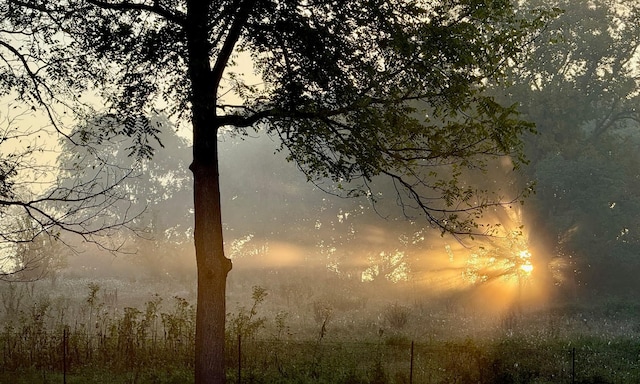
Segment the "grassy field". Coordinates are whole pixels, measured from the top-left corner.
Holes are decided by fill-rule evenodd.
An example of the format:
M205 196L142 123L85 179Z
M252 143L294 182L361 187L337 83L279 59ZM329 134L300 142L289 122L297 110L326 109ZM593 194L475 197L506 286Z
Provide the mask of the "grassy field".
M296 302L262 287L254 287L233 305L228 315L227 358L229 383L323 383L342 384L474 383L640 383L640 306L633 301L612 299L596 303L574 303L525 311L520 309L494 314L476 312L453 305L438 306L433 303L366 302L354 296L354 291L329 301L325 290L322 297L308 297L306 303ZM138 305L125 295L124 289L117 291L94 282L84 283L80 289L70 289L52 296L44 285L33 285L28 289L5 286L2 295L5 321L0 329L0 383L192 383L195 310L190 299L177 296L150 294Z
M472 341L426 344L414 344L412 365L411 344L391 343L280 342L261 340L247 342L242 353L241 383L376 383L574 383L640 383L640 348L637 343L626 340L607 341L591 338L569 342L565 340L531 342L520 339L511 339L482 345ZM192 383L191 365L187 362L167 364L162 357L147 356L147 360L139 359L126 366L101 357L83 365L76 362L69 367L66 376L66 383ZM63 371L59 366L25 365L10 370L3 368L0 374L0 383L63 383ZM228 378L231 383L238 382L238 359L230 352Z

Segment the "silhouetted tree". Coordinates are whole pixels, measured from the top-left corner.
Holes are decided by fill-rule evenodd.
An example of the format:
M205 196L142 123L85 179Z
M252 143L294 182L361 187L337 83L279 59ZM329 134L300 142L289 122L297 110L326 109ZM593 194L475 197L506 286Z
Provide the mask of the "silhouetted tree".
M73 104L79 102L89 79L76 78L77 83L62 75L79 63L74 60L56 60L55 32L59 26L41 19L42 23L21 12L7 2L0 3L0 96L5 107L1 112L0 129L0 254L0 276L15 278L29 274L31 279L41 273L33 273L43 266L35 264L48 261L48 257L25 257L35 249L41 249L40 242L61 242L60 233L67 232L112 250L110 236L116 228L123 229L138 215L129 209L117 218L103 214L109 207L126 199L113 188L123 180L117 177L109 180L88 179L71 185L61 185L57 179L58 170L51 160L51 154L59 150L54 144L58 135L71 139L64 127L69 121L69 111ZM135 147L135 155L144 156L146 147L142 145ZM87 220L88 216L101 220ZM134 133L133 138L141 138Z
M126 228L139 213L127 209L118 217L102 215L109 207L118 204L124 208L128 207L123 195L114 189L127 175L123 174L108 181L90 178L68 185L62 185L57 177L59 173L55 165L50 162L50 152L56 150L49 139L55 134L45 128L30 126L31 111L20 104L15 104L8 107L3 118L0 130L0 209L0 279L23 280L33 280L54 272L59 266L59 253L58 246L65 242L61 237L62 232L79 236L114 252L118 246L111 242L114 228ZM103 220L89 220L88 217L101 217Z
M55 73L68 84L88 86L103 97L108 113L126 121L160 107L192 127L195 219L195 241L198 276L195 382L224 383L225 283L232 262L224 256L218 161L218 133L230 129L239 135L261 126L282 139L282 147L310 180L330 178L346 196L372 196L369 185L378 175L391 178L399 200L408 213L425 215L428 224L450 233L467 234L486 231L474 221L486 207L500 203L498 198L463 183L461 169L483 169L485 156L513 156L517 164L522 159L519 135L532 127L518 119L514 107L503 107L481 92L486 79L500 74L502 65L517 52L546 15L530 14L530 21L515 14L510 1L459 0L450 2L357 0L353 1L203 0L68 0L63 2L6 0L1 4L7 20L17 27L25 26L46 48L52 63L65 63ZM138 149L145 154L151 151L145 139L157 135L153 128L132 120L125 132L140 139ZM262 83L249 85L232 64L250 57Z
M524 115L536 124L539 134L526 137L526 152L531 162L523 171L527 181L535 179L537 192L526 207L528 218L527 227L533 230L533 244L547 243L548 252L573 264L568 270L577 272L580 276L567 276L569 280L599 290L615 287L618 292L628 291L628 287L637 286L635 276L639 267L637 256L640 237L635 229L640 218L640 208L635 197L640 186L637 171L640 160L637 149L640 139L640 70L636 64L640 45L640 3L628 0L568 1L531 0L521 3L524 8L552 4L563 9L563 14L548 24L547 30L529 46L530 59L513 68L511 80L515 85L508 90L508 103L519 102Z

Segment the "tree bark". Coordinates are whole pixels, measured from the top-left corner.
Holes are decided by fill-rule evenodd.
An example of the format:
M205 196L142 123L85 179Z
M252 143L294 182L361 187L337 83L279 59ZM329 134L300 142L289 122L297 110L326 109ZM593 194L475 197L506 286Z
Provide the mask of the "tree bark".
M224 348L225 344L226 288L227 275L231 268L231 262L224 254L219 179L217 133L221 123L216 115L217 87L216 76L212 73L210 62L211 47L208 38L208 29L209 1L197 0L188 0L187 5L187 21L185 28L187 42L189 75L191 83L191 106L193 130L193 161L190 167L194 177L194 205L195 227L194 236L198 274L195 352L195 384L225 383L225 365Z
M224 254L219 178L216 117L205 108L193 107L194 131L194 159L190 167L194 177L194 204L195 230L194 234L197 268L198 272L195 353L195 384L214 383L225 383L224 346L225 346L226 286L227 275L231 268L231 262Z
M206 383L225 383L224 351L225 337L225 320L226 310L225 306L227 273L231 270L231 261L225 257L223 246L218 166L216 161L205 164L195 161L191 166L194 176L195 230L195 244L198 275L195 352L195 382L199 384ZM214 149L212 156L216 153Z

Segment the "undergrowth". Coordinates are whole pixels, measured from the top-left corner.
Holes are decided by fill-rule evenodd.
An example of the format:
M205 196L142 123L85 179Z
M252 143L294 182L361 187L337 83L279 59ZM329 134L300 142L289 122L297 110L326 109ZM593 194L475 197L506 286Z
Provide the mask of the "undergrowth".
M603 336L557 337L505 336L494 339L440 340L415 340L403 331L411 309L394 305L384 315L390 329L368 340L332 338L333 321L327 305L311 307L312 313L321 313L315 324L315 336L304 339L291 337L288 313L279 311L274 317L260 316L260 306L268 295L264 288L254 286L251 309L240 307L237 313L228 313L227 358L229 383L277 383L390 384L421 383L557 383L561 382L590 383L621 383L640 382L640 345L632 338ZM156 295L140 308L129 307L118 309L106 303L97 285L91 284L80 308L64 307L65 315L60 314L61 305L44 298L13 312L0 332L0 384L45 383L92 383L142 383L170 384L193 383L195 308L186 300L177 296L166 302ZM270 323L272 332L265 330Z

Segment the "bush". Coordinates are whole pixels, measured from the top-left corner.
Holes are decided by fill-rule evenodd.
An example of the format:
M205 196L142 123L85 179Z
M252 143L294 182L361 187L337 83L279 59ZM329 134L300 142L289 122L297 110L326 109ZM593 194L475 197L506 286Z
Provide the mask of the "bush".
M388 325L393 329L399 330L404 328L407 324L409 317L410 313L410 309L396 303L391 305L386 308L383 314L385 320Z

